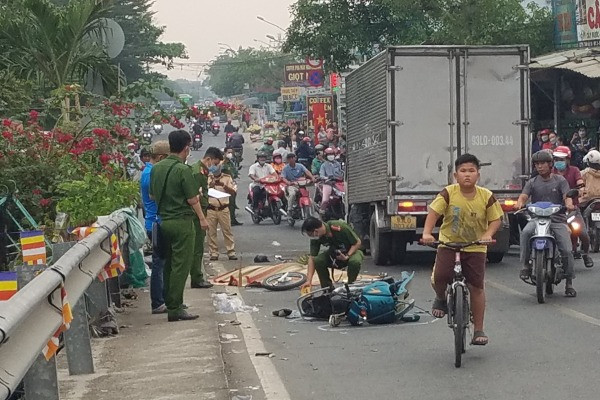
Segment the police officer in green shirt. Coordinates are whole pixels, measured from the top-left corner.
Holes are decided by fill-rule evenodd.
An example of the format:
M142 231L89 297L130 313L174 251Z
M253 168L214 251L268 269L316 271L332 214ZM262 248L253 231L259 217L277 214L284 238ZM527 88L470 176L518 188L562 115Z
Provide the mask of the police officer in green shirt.
M220 164L223 159L223 154L217 147L209 147L206 151L203 159L195 163L192 167L193 174L200 187L200 202L203 213L206 217L208 208L208 181L209 169ZM193 262L190 273L191 279L191 288L209 288L214 285L204 279L203 270L203 258L206 230L201 227L197 220L195 224L196 235L195 242L193 249Z
M169 322L198 319L198 315L191 315L183 308L183 294L186 281L194 261L193 249L196 238L196 224L205 230L209 227L201 208L198 196L199 185L193 175L190 167L184 163L190 153L191 137L185 130L177 130L169 133L169 145L171 154L165 159L153 166L151 173L149 194L156 202L161 221L160 228L165 256L164 277L165 299Z
M225 158L222 169L222 173L230 175L234 180L238 179L239 175L239 171L236 167L232 160L234 156L233 149L229 146L224 149L225 154ZM236 193L230 197L229 206L231 221L231 226L239 226L244 224L238 221L235 214L235 210L238 208L236 204Z
M307 276L307 283L302 286L310 288L315 271L317 272L321 286L324 288L333 285L328 268L347 268L348 284L355 281L360 271L364 256L360 249L361 245L361 241L357 235L347 223L342 220L332 220L325 223L314 217L309 217L304 222L302 228L302 233L305 233L312 238L310 245L310 256L308 261ZM327 251L319 252L322 245L328 247Z

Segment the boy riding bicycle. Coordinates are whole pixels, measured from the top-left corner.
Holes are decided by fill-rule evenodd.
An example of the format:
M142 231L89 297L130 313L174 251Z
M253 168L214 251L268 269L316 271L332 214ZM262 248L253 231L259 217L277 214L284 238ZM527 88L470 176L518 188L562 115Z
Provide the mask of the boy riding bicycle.
M480 177L480 161L472 154L463 154L456 160L454 177L458 182L443 189L431 204L425 223L422 239L423 244L432 244L435 240L432 233L438 219L443 215L443 220L439 234L439 240L445 242L455 242L490 241L500 227L503 214L500 204L489 190L476 185ZM485 345L489 342L483 330L485 307L484 276L486 261L487 245L474 245L464 249L461 258L463 274L469 287L474 326L473 345ZM446 286L452 282L454 275L455 251L441 245L438 249L432 275L432 286L436 294L432 309L432 315L437 318L443 318L447 314Z

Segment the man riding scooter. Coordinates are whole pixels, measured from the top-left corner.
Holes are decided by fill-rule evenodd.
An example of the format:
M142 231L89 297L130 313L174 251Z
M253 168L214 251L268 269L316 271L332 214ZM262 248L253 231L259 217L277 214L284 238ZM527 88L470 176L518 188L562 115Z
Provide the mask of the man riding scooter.
M255 212L258 210L258 203L266 198L266 192L263 186L259 183L260 179L276 173L273 167L267 163L267 155L260 151L257 155L257 162L250 166L249 171L249 178L253 181L250 185L250 190L252 194L252 211Z
M287 165L284 167L281 175L284 182L287 185L286 190L288 209L288 214L292 212L295 207L297 207L297 198L299 189L295 182L302 178L306 178L314 182L314 176L307 170L305 166L296 162L296 155L290 152L287 156Z
M322 196L320 209L320 213L324 214L328 204L332 191L332 187L329 181L343 180L344 176L341 164L335 160L335 150L332 148L328 148L324 151L326 159L320 167L319 175L321 179L325 180L322 186L321 193Z
M565 146L559 146L553 151L554 165L554 173L563 176L569 184L570 189L577 189L583 185L583 180L579 169L575 166L570 165L571 157L571 151L569 147ZM594 266L593 261L589 255L590 239L587 229L580 229L577 233L573 232L571 236L573 253L575 259L583 258L584 264L588 269ZM585 227L586 225L578 208L578 198L574 197L572 202L576 208L575 215L575 219L581 227ZM578 240L581 241L582 254L577 250L578 246Z
M588 233L593 244L593 251L597 251L600 246L599 242L600 238L600 219L598 218L600 213L600 152L596 150L592 150L585 156L583 161L587 166L581 173L582 179L584 183L584 188L580 190L581 194L579 200L583 218L587 225Z
M548 151L539 151L533 155L532 160L538 174L527 182L516 204L516 209L522 209L530 199L532 203L541 202L548 202L566 206L567 210L571 211L575 210L572 199L567 197L570 187L565 177L552 173L553 157ZM552 217L551 228L563 260L564 272L566 280L565 289L565 297L576 297L576 292L572 284L574 276L574 260L571 250L570 232L567 226L565 213L561 213ZM530 247L530 240L535 231L535 221L530 221L521 232L520 239L520 259L524 266L520 273L520 278L525 281L531 278L532 267L529 263Z

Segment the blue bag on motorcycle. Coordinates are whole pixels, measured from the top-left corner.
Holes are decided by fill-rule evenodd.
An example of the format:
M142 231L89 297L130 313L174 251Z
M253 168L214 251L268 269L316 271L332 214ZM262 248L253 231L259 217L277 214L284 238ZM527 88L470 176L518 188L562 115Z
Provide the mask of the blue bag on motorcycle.
M395 297L390 290L391 285L383 281L377 281L365 287L359 299L352 301L347 316L348 321L353 325L359 325L361 321L365 319L371 324L382 324L391 323L396 321L395 309L396 301Z

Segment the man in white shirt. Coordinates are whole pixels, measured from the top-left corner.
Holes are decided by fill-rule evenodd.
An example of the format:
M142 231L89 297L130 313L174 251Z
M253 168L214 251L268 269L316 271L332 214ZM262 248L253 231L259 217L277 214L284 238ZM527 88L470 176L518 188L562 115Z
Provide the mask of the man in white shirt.
M258 181L262 178L276 173L275 169L268 163L266 163L267 158L267 154L260 152L257 155L257 162L250 166L249 171L249 178L253 181L250 185L250 190L252 194L252 206L253 210L257 210L259 201L264 198L266 193L263 186Z
M277 154L281 155L282 159L283 160L287 160L287 156L289 153L289 152L286 147L288 145L287 144L284 140L280 140L278 143L278 147L275 151L274 149L273 156L275 156Z

